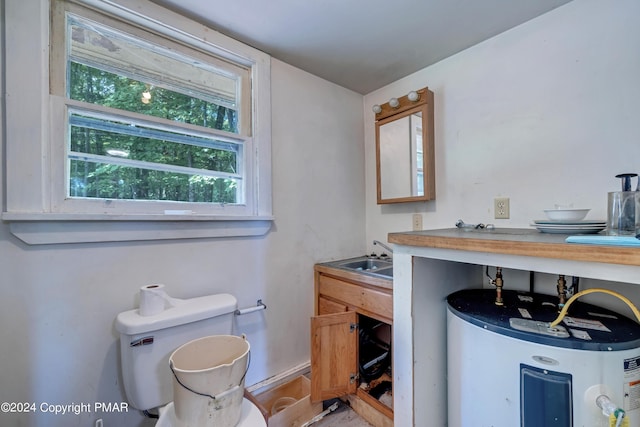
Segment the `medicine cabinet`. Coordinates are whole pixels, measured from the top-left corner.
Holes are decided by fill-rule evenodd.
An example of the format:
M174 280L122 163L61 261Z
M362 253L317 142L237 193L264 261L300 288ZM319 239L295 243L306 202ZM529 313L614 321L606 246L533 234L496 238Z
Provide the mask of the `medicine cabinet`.
M393 98L387 103L373 107L376 118L375 128L376 140L377 201L380 204L435 200L434 110L434 93L425 87L399 98Z

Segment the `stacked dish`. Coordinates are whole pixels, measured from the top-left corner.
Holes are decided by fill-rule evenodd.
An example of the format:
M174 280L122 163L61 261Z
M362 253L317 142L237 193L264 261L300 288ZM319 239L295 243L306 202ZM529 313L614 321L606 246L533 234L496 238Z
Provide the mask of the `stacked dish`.
M548 218L547 220L536 220L532 225L536 227L540 232L562 234L593 234L598 233L606 228L606 221L602 220L583 220L591 209L575 209L572 207L564 207L557 205L555 209L548 209L544 211Z
M569 221L553 220L535 220L533 225L541 232L545 233L566 234L593 234L598 233L606 228L606 221L594 220Z
M584 219L590 210L591 209L576 209L572 207L563 207L557 204L555 209L548 209L544 211L547 216L549 220L556 221L579 221Z

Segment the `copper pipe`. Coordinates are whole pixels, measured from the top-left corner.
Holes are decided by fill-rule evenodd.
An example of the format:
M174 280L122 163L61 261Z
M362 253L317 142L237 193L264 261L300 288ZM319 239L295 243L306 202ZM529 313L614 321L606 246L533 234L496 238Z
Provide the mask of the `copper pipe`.
M500 267L496 267L496 275L495 279L496 293L496 297L495 304L499 306L500 306L504 305L502 295L503 281L502 272L502 268Z
M559 299L558 310L559 311L563 308L567 300L567 296L566 291L567 291L566 284L565 276L563 275L559 275L557 282L557 290Z

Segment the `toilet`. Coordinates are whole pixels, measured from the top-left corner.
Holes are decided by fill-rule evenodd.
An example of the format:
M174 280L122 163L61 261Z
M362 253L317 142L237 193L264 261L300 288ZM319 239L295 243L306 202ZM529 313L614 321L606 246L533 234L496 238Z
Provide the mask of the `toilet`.
M128 402L133 407L142 411L159 408L158 427L182 427L176 416L173 401L173 376L169 366L169 358L177 348L191 341L211 335L229 335L232 330L234 313L237 308L237 299L231 294L216 294L192 299L179 299L171 298L169 306L156 314L144 316L136 309L120 313L116 319L115 326L120 335L120 343L123 384ZM266 421L256 405L244 397L242 405L240 420L235 427L267 427Z

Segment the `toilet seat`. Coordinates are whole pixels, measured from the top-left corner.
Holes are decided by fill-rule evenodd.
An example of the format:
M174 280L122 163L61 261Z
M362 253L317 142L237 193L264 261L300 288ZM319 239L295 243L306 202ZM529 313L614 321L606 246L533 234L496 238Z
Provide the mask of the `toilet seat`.
M235 427L267 427L266 421L257 406L251 402L247 398L243 398L242 407L242 412L240 420ZM156 427L174 427L179 425L175 413L173 401L159 410L160 414Z

